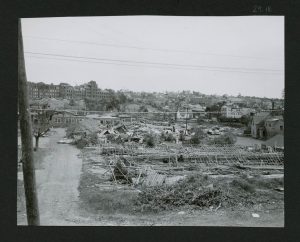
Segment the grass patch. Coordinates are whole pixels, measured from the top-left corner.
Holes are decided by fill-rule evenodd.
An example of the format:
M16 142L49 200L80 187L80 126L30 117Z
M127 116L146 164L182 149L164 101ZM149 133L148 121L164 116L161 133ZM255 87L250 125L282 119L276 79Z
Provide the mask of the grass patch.
M239 187L240 188L247 192L253 193L254 191L255 193L255 189L254 185L250 184L246 179L241 178L239 179L234 179L231 184L233 186Z
M97 175L89 173L83 173L81 176L79 190L80 194L80 198L84 207L88 210L93 211L100 211L104 213L129 212L134 212L134 202L137 198L137 194L135 191L127 190L113 190L112 186L112 190L104 191L100 189L102 188L97 187L97 184L101 184L105 181L97 176Z

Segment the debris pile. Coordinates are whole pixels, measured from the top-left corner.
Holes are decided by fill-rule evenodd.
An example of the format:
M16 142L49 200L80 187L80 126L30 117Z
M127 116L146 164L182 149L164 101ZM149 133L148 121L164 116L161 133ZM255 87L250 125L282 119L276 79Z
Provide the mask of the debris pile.
M127 183L131 184L133 183L132 178L129 172L124 163L120 160L119 160L115 163L114 168L112 175L112 180L118 181L117 180L122 182L123 183Z
M209 184L208 176L191 176L183 180L178 181L178 183L172 186L149 187L149 188L143 190L139 195L139 199L136 204L140 207L142 211L147 210L168 209L180 206L187 205L193 205L203 207L217 206L225 199L223 191L219 187L215 187L211 184Z
M180 180L174 185L170 186L166 185L162 186L148 187L141 192L136 203L137 209L139 211L153 211L174 209L181 206L190 205L200 208L213 208L217 209L221 207L234 207L239 206L250 207L256 204L269 204L273 202L277 199L276 196L282 196L279 192L273 196L274 201L267 195L265 190L261 191L259 190L266 188L266 184L271 182L262 180L258 182L254 182L248 178L242 176L230 181L223 179L215 179L211 178L206 175L193 175L186 178L187 179ZM279 181L275 180L272 183L274 188L268 187L273 191L275 187L283 184Z

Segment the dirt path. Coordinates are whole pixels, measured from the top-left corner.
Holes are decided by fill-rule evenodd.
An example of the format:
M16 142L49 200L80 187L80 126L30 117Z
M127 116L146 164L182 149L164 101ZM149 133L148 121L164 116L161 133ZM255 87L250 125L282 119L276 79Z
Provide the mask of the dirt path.
M55 129L56 133L49 138L48 146L50 150L49 155L45 157L44 164L45 169L40 172L37 177L39 206L41 223L43 225L57 225L69 223L68 221L75 216L78 210L77 206L79 198L78 197L78 186L81 172L82 160L76 156L81 152L74 146L65 144L57 144L57 141L61 139L65 136L65 129Z
M39 170L36 170L36 177L40 216L41 225L65 225L72 224L72 221L76 215L78 210L78 187L82 164L82 160L76 156L81 152L74 146L65 144L57 144L57 141L61 139L65 136L65 129L54 129L55 133L47 137L41 139L41 146L47 148L46 157L43 158L43 169Z

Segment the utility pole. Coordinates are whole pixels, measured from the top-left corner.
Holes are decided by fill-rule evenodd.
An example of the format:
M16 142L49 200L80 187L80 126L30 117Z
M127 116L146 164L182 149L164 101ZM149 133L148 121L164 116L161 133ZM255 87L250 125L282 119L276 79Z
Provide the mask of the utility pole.
M18 39L18 90L19 100L18 100L20 119L19 118L21 132L22 154L23 174L25 195L26 199L26 205L27 219L28 225L40 225L38 205L37 195L36 188L35 175L33 155L32 132L30 114L28 102L28 92L24 55L22 34L21 21L19 18L18 23L18 34L19 32Z

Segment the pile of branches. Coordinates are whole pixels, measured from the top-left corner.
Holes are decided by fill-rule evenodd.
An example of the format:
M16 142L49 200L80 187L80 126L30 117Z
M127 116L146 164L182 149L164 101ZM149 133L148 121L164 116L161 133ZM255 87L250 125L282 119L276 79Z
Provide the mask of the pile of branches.
M260 186L242 175L229 182L225 180L227 178L215 179L200 175L195 175L179 181L172 186L168 185L152 187L148 187L141 192L136 202L137 210L144 211L156 211L173 209L180 206L191 205L195 207L202 208L232 207L241 206L245 207L252 206L257 203L270 203L272 200L269 195L263 196L255 189Z
M186 205L192 205L200 207L205 207L218 206L226 199L226 195L220 187L214 187L213 184L209 184L208 178L205 176L192 176L180 181L176 184L172 186L149 187L143 191L139 194L139 198L136 205L140 207L142 211L147 210L156 210L160 209L164 210Z

